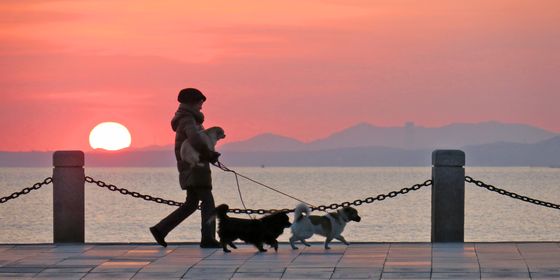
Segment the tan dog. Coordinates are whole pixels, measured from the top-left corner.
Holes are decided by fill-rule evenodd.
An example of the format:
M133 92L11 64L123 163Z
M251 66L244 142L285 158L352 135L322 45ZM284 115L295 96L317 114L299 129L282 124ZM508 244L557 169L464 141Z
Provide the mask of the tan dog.
M310 208L304 204L299 204L296 208L294 214L294 220L291 227L292 235L289 240L292 249L299 249L295 246L295 242L299 240L306 246L311 246L305 240L314 234L318 234L326 237L324 244L325 249L330 249L329 244L333 239L337 239L347 245L350 245L341 234L349 221L353 221L360 222L361 218L358 214L357 210L351 207L345 207L334 212L321 216L310 215Z
M200 163L200 154L189 142L187 138L181 145L180 154L182 161L188 163L191 168L195 166L201 166L204 164ZM212 127L205 130L201 133L201 137L211 151L215 151L215 146L218 140L225 138L225 134L224 130L220 127Z

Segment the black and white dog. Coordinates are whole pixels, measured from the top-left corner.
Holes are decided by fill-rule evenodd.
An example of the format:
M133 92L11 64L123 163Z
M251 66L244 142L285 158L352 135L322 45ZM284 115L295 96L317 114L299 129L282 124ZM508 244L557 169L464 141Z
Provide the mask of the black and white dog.
M306 246L311 246L305 240L316 234L326 237L324 244L325 249L330 249L329 244L333 239L339 240L348 246L349 244L342 235L341 235L346 225L350 221L360 222L361 218L355 208L349 207L345 207L334 212L321 216L310 215L310 208L304 204L299 204L295 209L294 216L294 220L291 227L292 235L289 240L292 249L299 249L295 246L295 242L299 240Z

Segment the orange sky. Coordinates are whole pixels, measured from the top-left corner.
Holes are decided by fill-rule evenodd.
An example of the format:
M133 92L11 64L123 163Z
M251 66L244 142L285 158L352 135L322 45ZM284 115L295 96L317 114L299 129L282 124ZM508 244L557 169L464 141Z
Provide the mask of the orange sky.
M229 1L107 1L5 0L0 3L0 127L0 150L12 151L72 149L89 150L88 133L96 124L106 121L120 122L131 130L133 147L170 144L173 140L169 122L177 106L176 95L182 87L198 87L209 97L203 110L207 117L206 126L220 125L226 129L227 141L242 140L261 133L270 132L308 141L317 139L362 121L382 126L402 126L407 120L423 126L439 126L455 122L477 122L489 120L530 124L560 133L560 78L560 1L478 0L474 1L324 0L271 1L263 0Z

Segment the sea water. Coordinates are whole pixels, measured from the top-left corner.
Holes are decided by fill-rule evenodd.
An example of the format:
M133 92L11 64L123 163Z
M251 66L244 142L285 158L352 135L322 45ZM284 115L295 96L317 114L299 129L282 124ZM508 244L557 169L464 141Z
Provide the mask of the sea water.
M299 199L315 205L327 205L367 198L424 182L431 177L431 167L253 167L229 167L240 173ZM560 241L560 210L543 207L506 197L466 182L465 199L465 241ZM131 197L86 183L85 202L85 242L154 242L148 229L176 208ZM395 197L356 207L363 220L359 223L349 222L343 235L351 242L429 242L431 221L431 187L424 187L419 190ZM52 243L52 184L0 205L0 243ZM560 204L560 168L505 167L466 167L466 175L506 190L538 199ZM86 168L86 175L128 190L181 202L185 200L185 192L179 188L177 171L174 167L164 168ZM246 206L253 209L278 209L294 207L300 202L244 179L239 178L240 190ZM0 197L4 197L51 176L52 168L0 168ZM243 208L234 175L213 167L214 195L216 204L227 203L232 208ZM166 237L168 242L196 242L200 240L200 213L196 212ZM279 239L286 242L290 235L287 229ZM310 241L322 241L321 237L313 237ZM248 218L247 214L237 216Z

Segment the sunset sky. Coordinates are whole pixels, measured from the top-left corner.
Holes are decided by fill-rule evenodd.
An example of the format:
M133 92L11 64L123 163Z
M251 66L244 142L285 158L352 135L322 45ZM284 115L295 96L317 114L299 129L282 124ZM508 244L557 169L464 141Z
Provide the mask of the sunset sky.
M208 98L202 111L207 115L206 126L223 126L229 142L243 140L261 133L271 132L305 141L314 140L361 122L384 126L401 126L409 120L420 126L434 127L456 122L494 121L529 124L560 133L560 1L528 0L415 1L385 0L293 0L154 1L150 0L110 1L2 0L0 4L0 151L13 151L79 149L89 151L88 134L96 124L107 121L119 122L130 129L133 148L173 143L170 120L177 106L177 92L184 87L198 87Z

